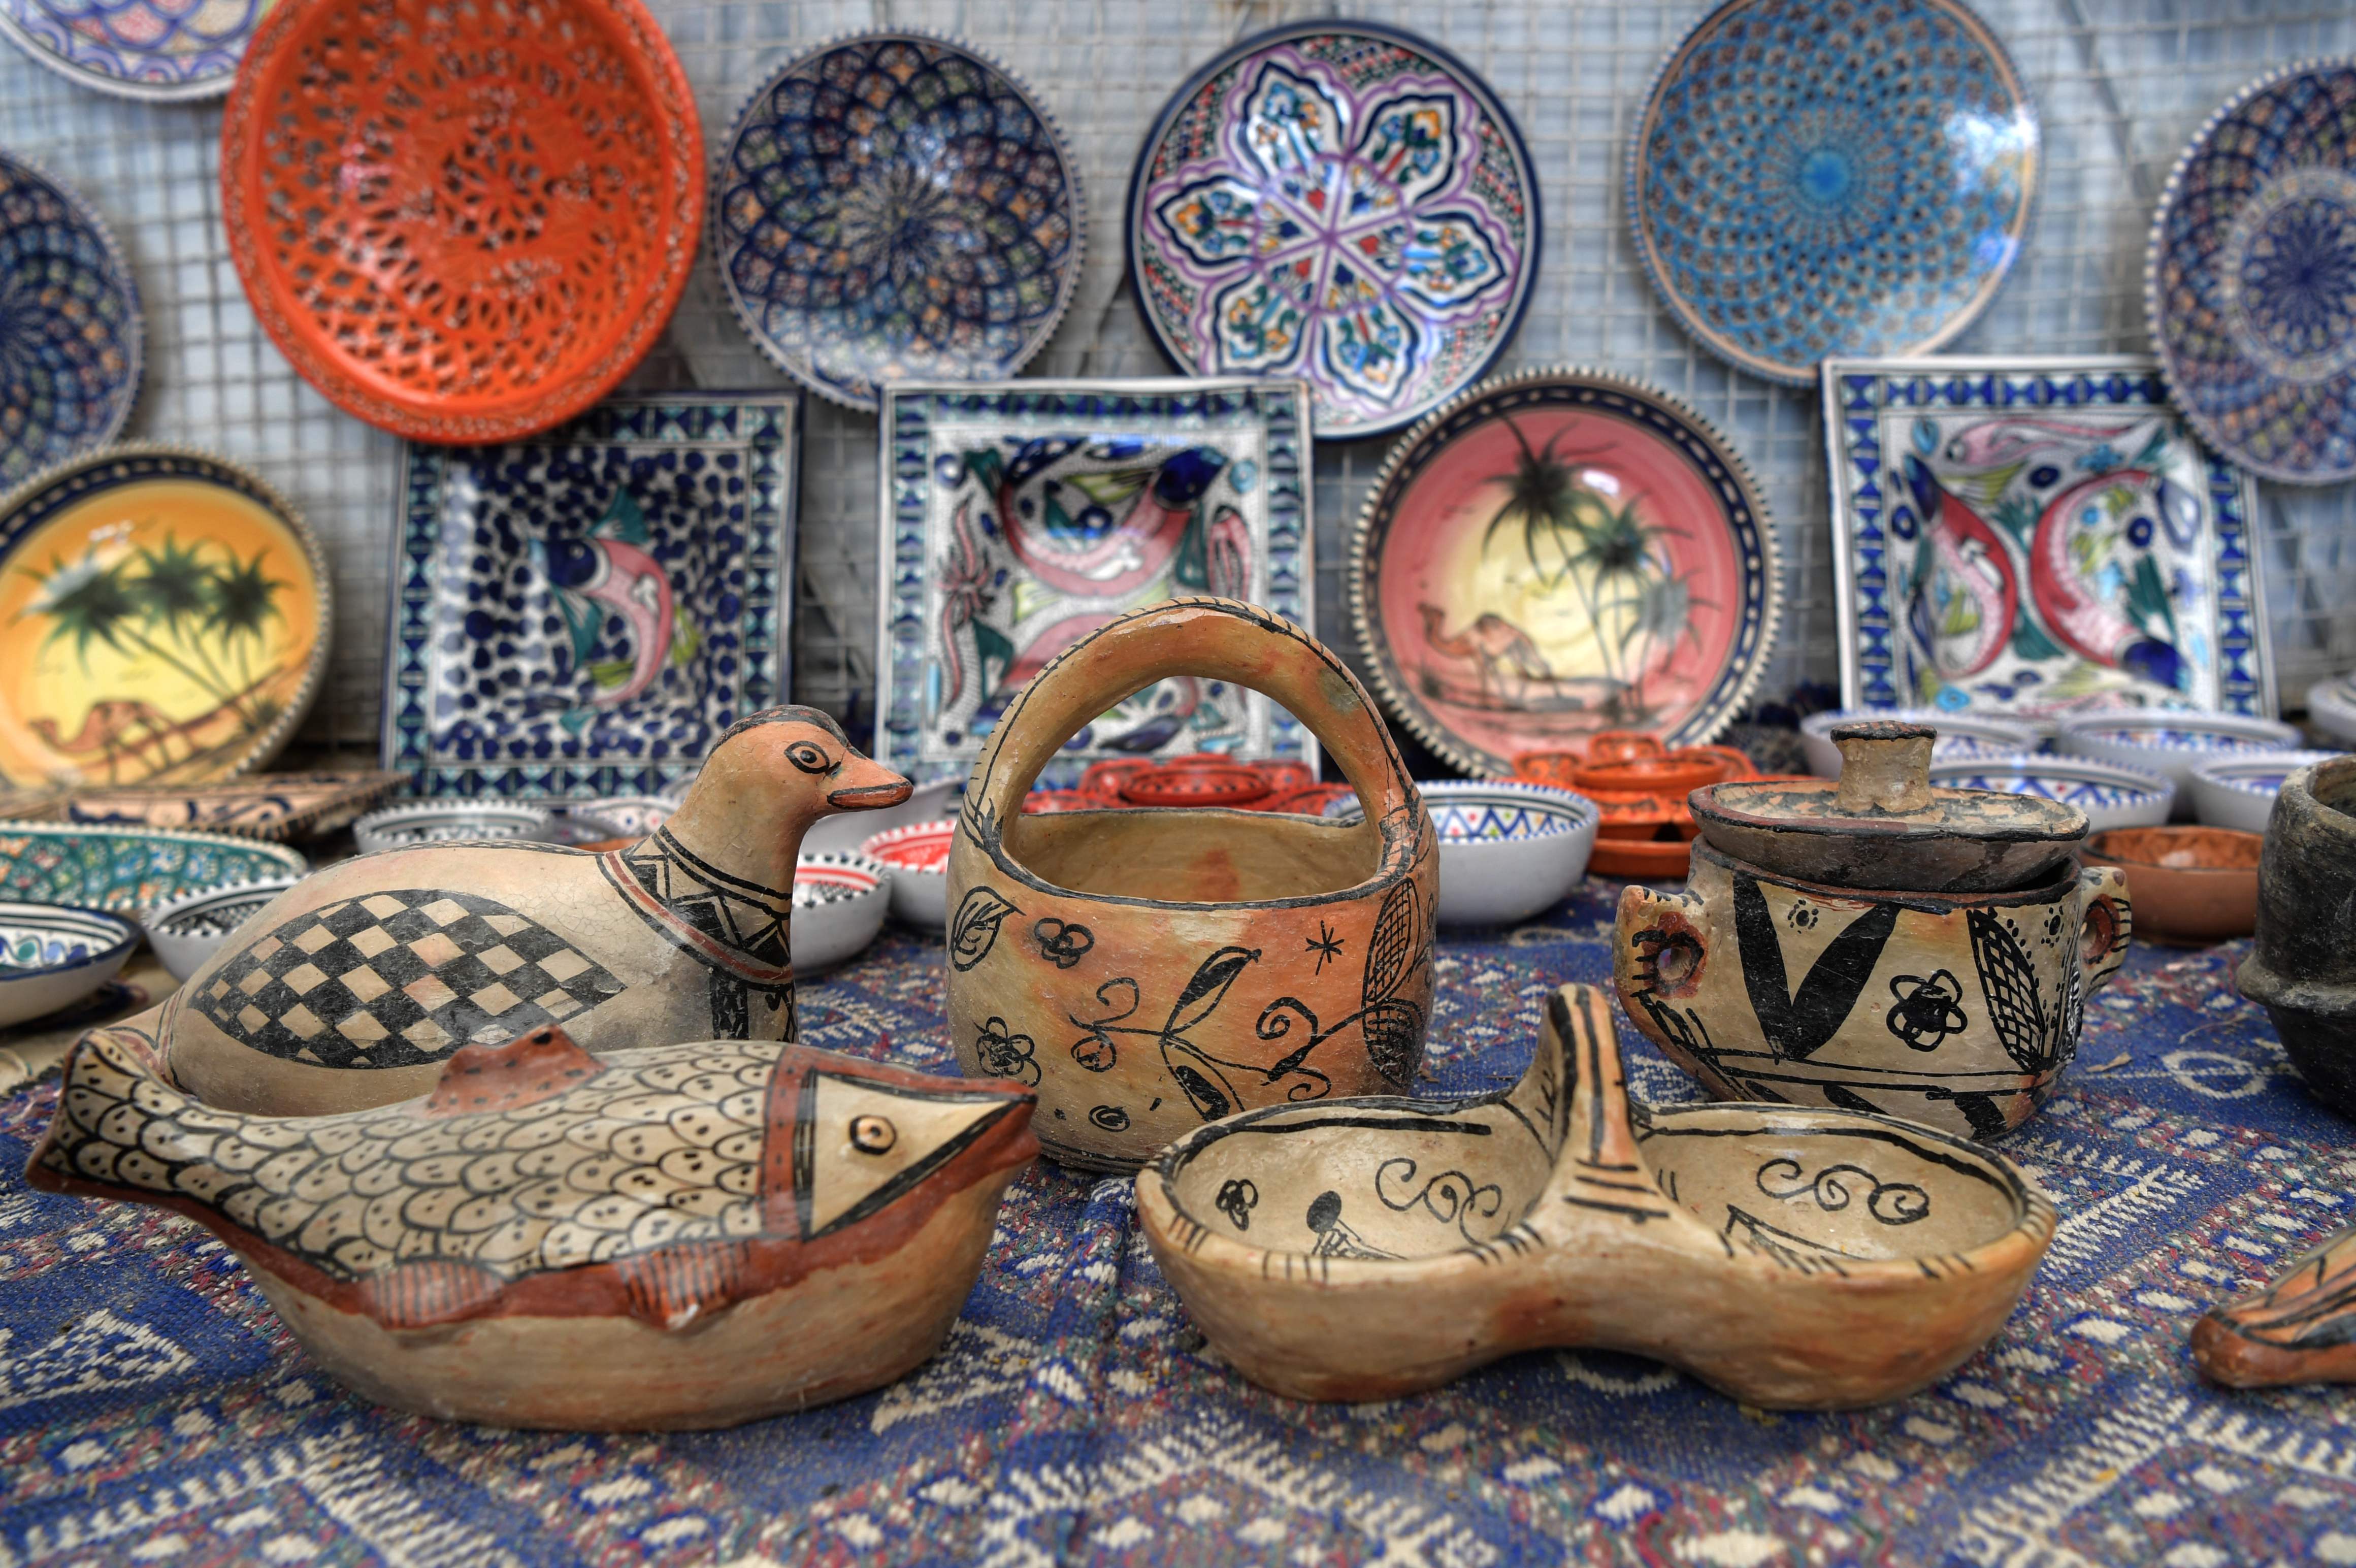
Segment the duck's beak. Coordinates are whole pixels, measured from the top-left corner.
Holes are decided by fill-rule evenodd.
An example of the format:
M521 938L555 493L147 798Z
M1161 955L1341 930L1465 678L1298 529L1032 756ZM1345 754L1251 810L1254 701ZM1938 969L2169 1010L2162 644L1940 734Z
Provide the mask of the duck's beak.
M899 805L910 798L914 787L910 780L865 757L848 758L841 771L843 785L827 795L829 805L839 811L866 811Z

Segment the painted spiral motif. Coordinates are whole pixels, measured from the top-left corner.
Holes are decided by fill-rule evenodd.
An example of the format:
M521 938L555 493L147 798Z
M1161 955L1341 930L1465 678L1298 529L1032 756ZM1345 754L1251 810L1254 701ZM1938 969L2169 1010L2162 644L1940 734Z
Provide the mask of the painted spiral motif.
M2175 400L2204 438L2239 464L2263 476L2291 482L2328 483L2356 476L2356 59L2291 69L2260 81L2226 105L2192 143L2175 171L2155 222L2147 277L2151 328Z
M1730 0L1698 25L1665 63L1632 142L1631 203L1640 251L1661 299L1704 347L1739 367L1782 381L1814 383L1816 363L1832 355L1896 355L1931 351L1958 334L1986 304L2017 255L2029 222L2041 144L2038 123L2019 74L1990 30L1957 0Z
M758 348L819 393L857 407L875 408L879 381L900 378L986 380L1012 375L1043 345L1060 318L1078 275L1083 214L1075 166L1051 118L1007 72L957 45L917 36L852 38L791 63L756 92L737 119L717 166L713 197L719 263L732 302Z
M142 363L140 306L128 265L97 215L70 192L28 166L0 155L0 489L15 484L42 467L114 437L127 419L135 398Z

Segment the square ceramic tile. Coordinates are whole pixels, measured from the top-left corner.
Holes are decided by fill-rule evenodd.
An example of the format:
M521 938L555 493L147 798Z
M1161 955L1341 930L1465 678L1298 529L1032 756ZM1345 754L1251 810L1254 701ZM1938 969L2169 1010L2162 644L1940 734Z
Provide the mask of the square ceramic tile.
M919 780L965 775L1006 704L1053 655L1123 612L1173 596L1211 593L1260 604L1307 628L1314 625L1307 390L1298 381L1206 380L895 386L884 402L877 757ZM1313 737L1278 705L1229 683L1173 677L1136 694L1082 730L1041 777L1045 783L1072 783L1090 760L1219 751L1245 758L1316 758Z
M663 793L693 777L711 745L735 719L786 699L800 402L794 392L755 394L672 394L613 398L567 424L533 438L477 447L408 446L395 556L383 740L384 766L409 773L419 794L594 795Z
M2254 483L2203 447L2170 403L2155 360L2132 355L2040 359L1961 358L1827 361L1823 371L1845 704L2051 716L2116 707L2174 706L2271 715L2276 703L2254 537Z

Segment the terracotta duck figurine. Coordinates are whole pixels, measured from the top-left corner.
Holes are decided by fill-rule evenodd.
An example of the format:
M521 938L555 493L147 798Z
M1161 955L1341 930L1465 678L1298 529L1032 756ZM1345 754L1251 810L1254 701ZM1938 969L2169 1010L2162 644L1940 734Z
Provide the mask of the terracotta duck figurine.
M711 1041L589 1055L552 1025L503 1044L460 1046L425 1098L321 1117L240 1115L201 1103L166 1080L154 1037L120 1025L88 1035L66 1058L59 1110L26 1172L33 1187L170 1208L207 1226L239 1254L287 1327L323 1368L368 1399L423 1414L510 1426L631 1430L724 1426L882 1386L932 1355L971 1290L1005 1186L1039 1148L1027 1125L1035 1097L1009 1085L936 1078L781 1041Z
M790 705L751 714L723 734L679 811L646 839L600 854L541 843L435 841L343 862L306 877L261 911L158 1010L130 1022L160 1039L171 1080L217 1110L306 1116L388 1103L426 1091L461 1047L500 1044L559 1022L585 1051L703 1038L794 1039L796 1029L787 931L797 852L806 828L826 813L891 806L908 798L910 782L859 753L823 712Z

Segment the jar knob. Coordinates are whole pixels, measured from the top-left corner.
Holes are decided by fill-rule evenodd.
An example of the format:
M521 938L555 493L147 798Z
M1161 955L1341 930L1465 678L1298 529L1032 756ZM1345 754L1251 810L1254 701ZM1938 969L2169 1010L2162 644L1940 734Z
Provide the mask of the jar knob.
M1846 724L1833 729L1830 736L1841 754L1843 763L1835 800L1841 811L1853 815L1875 812L1910 816L1929 810L1934 802L1927 776L1938 731L1930 725L1883 719Z

